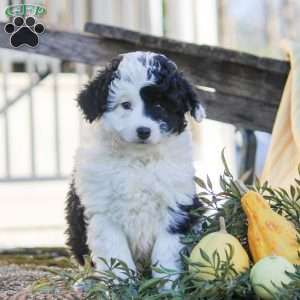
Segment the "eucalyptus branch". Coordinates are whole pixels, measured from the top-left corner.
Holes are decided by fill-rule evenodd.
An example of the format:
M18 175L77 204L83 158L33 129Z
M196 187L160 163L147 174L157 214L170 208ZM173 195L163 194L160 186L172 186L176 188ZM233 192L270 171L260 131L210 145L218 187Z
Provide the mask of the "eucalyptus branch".
M150 272L136 273L128 268L124 262L118 260L104 261L108 270L104 272L96 272L92 269L90 258L86 257L86 266L82 269L74 268L63 270L53 271L54 277L48 277L36 283L34 291L47 288L54 288L57 284L62 282L71 289L74 283L82 281L91 281L92 283L86 294L84 299L123 300L182 300L218 300L226 299L230 300L249 299L255 299L255 295L249 279L249 271L242 274L237 275L232 263L233 247L229 245L225 260L221 260L219 253L214 251L211 259L202 249L200 254L204 261L208 271L215 275L215 279L210 281L199 279L196 271L190 271L191 267L203 267L202 263L191 263L189 259L190 252L200 239L209 233L219 231L219 217L223 216L226 221L226 228L228 232L238 238L248 252L247 231L247 220L242 208L240 200L242 195L227 164L223 150L222 157L225 172L220 176L219 182L222 192L216 192L208 175L206 179L194 178L200 190L198 197L204 207L191 213L199 217L199 224L181 239L185 246L182 252L182 260L183 270L177 273L162 266L151 266L154 271L161 274L161 278L151 278ZM255 184L246 188L261 193L275 211L283 215L293 223L300 234L300 165L299 167L299 176L288 190L280 189L274 189L266 182L262 183L256 177ZM279 300L299 299L300 291L300 267L296 267L296 274L290 274L292 282L280 290L274 299ZM173 281L173 289L169 291L160 291L164 284L172 279L175 274L179 278ZM126 280L115 275L115 269L127 275Z

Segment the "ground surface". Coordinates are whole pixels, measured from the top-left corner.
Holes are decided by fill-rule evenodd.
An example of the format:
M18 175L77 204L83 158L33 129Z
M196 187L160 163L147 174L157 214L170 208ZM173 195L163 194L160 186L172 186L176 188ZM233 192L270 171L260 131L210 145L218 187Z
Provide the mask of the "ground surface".
M24 289L31 285L35 281L47 275L46 272L41 271L15 265L0 266L0 300L13 299L22 299L20 292L24 291ZM43 295L41 298L33 297L33 296L28 299L45 299ZM19 296L16 295L19 294ZM24 295L23 298L24 300Z
M32 284L38 280L47 276L54 276L50 273L42 270L41 269L30 266L6 265L2 265L0 268L0 300L70 300L79 299L72 295L61 287L58 286L55 292L41 292L33 294L30 290Z
M36 281L46 277L54 278L54 276L49 270L53 270L59 271L61 268L70 267L67 257L68 257L68 252L63 248L21 248L17 249L7 250L0 251L0 300L38 300L43 299L48 300L58 300L62 299L67 300L72 299L79 299L70 295L64 290L62 286L58 286L56 292L38 293L33 295L30 290L32 286Z

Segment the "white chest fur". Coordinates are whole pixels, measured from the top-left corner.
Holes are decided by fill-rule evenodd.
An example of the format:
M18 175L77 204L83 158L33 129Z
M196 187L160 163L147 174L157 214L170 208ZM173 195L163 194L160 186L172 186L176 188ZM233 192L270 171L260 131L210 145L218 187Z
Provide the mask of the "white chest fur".
M79 148L76 158L75 184L77 192L85 209L86 217L90 219L97 215L102 215L121 227L126 235L132 252L137 256L143 255L151 250L159 229L163 226L167 227L169 220L168 207L176 209L177 204L190 204L195 192L193 181L194 171L191 158L192 158L190 136L187 131L178 136L172 136L162 144L156 145L122 145L110 143L105 144L98 142L84 144Z

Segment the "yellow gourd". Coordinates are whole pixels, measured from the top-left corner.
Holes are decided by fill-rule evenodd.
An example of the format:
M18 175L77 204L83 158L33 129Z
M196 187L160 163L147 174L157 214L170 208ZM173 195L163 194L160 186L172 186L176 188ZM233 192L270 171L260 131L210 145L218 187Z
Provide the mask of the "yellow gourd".
M220 219L220 231L211 233L202 238L199 242L193 249L190 256L190 261L193 263L200 263L204 266L190 266L190 270L197 273L198 278L205 280L213 280L217 277L212 271L212 269L201 255L200 250L201 249L208 255L211 261L213 260L213 254L216 250L219 254L221 261L226 261L226 250L229 254L229 248L228 244L232 245L233 251L232 263L236 272L239 273L246 271L249 267L249 258L247 253L240 243L238 239L233 236L226 231L224 218L222 216ZM231 277L235 276L232 272Z
M265 256L275 255L285 257L291 264L300 264L300 259L297 252L300 251L300 246L297 240L298 234L293 224L287 220L287 219L273 211L269 204L259 193L253 191L249 191L244 194L241 200L242 207L248 219L248 243L254 262L258 261Z

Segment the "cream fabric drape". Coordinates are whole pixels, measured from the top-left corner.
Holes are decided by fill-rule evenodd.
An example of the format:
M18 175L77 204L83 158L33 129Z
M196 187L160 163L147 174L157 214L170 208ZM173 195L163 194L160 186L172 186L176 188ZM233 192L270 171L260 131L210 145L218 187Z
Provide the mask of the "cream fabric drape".
M284 42L283 47L287 54L291 64L291 69L285 87L281 102L273 129L271 144L263 172L262 177L262 181L268 180L273 187L278 187L287 188L294 180L298 174L297 168L300 161L300 44L296 44L291 42Z

